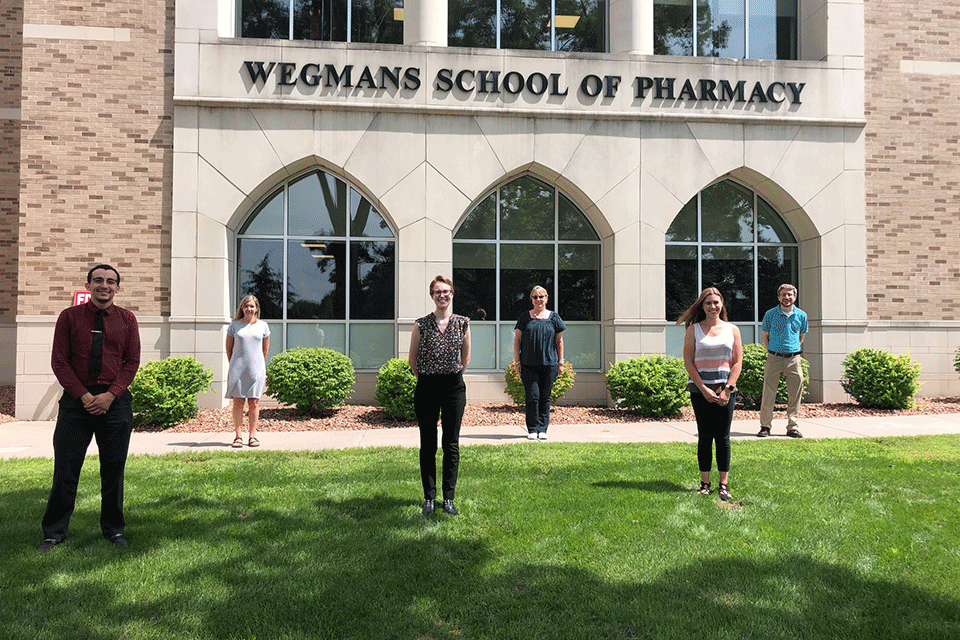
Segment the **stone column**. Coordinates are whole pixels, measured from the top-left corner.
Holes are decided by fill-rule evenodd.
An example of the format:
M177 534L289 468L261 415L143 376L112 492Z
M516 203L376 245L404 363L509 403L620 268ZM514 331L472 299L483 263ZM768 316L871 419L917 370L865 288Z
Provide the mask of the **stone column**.
M610 0L610 53L616 53L653 54L653 0Z
M404 7L404 44L445 47L448 42L448 11L447 0L405 0Z

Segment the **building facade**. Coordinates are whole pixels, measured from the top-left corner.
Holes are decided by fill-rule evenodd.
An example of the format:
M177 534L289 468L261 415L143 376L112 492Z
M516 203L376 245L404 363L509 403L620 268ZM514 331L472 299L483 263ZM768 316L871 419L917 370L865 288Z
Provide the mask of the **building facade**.
M960 394L951 356L960 341L960 248L960 161L957 142L958 57L942 34L960 23L960 11L875 0L743 3L630 0L508 3L453 0L262 2L231 0L69 3L16 0L0 9L0 225L0 266L10 278L0 289L1 382L16 383L18 418L51 417L60 390L48 366L55 316L82 286L87 266L102 261L117 265L123 278L118 303L139 313L146 359L191 354L215 371L215 393L200 396L206 406L221 406L226 367L223 344L227 320L244 293L256 293L273 332L272 353L298 346L327 346L351 355L359 374L353 400L372 400L377 368L390 357L405 357L414 320L430 311L426 287L436 273L454 275L456 311L472 318L474 348L467 390L472 401L500 401L514 324L532 284L543 284L568 325L567 352L578 373L572 402L606 402L604 372L613 362L645 353L678 353L682 334L672 321L704 286L717 285L748 341L759 339L758 323L782 281L795 281L812 326L805 345L814 400L842 401L842 359L861 345L908 352L923 365L923 395Z

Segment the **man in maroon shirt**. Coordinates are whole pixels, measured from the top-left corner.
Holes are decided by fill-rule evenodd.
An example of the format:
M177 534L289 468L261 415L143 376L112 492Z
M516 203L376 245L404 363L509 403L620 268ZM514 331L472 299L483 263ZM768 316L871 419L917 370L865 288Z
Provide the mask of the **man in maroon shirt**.
M71 516L74 510L80 472L92 437L96 436L100 457L101 493L101 530L104 537L117 546L130 546L124 534L123 497L123 476L133 424L132 399L128 387L132 383L140 363L140 340L137 320L134 314L113 304L114 296L120 289L120 275L112 266L101 264L88 271L86 289L91 292L91 299L84 304L65 309L57 319L52 354L52 370L65 391L59 402L58 418L53 438L55 467L52 487L42 522L44 539L38 550L47 552L65 540Z

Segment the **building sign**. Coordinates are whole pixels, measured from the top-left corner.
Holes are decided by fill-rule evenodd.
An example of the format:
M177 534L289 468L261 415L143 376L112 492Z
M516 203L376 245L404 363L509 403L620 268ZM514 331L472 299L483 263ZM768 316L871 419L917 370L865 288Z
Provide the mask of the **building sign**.
M581 98L614 98L628 85L635 101L650 100L664 101L660 106L673 106L673 102L696 103L755 103L800 105L805 82L750 82L739 79L720 79L634 76L626 79L619 75L586 74L579 78L567 79L560 73L506 71L441 68L430 81L433 91L440 96L456 92L460 94L525 96L535 98L542 96L564 99L573 91ZM271 79L278 89L285 87L318 88L325 90L367 90L400 92L415 95L423 85L420 67L380 67L310 63L244 61L242 71L252 85L262 91Z
M91 295L90 291L82 290L84 291L75 291L73 301L73 306L76 306L84 304L90 300Z

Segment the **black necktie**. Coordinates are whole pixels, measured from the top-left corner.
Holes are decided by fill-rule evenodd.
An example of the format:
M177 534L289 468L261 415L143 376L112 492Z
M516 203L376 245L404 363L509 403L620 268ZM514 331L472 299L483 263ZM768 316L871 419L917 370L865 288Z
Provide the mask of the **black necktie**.
M88 373L95 383L99 377L102 370L103 343L104 335L104 325L103 318L105 311L99 308L96 313L96 318L93 331L93 339L88 367Z

